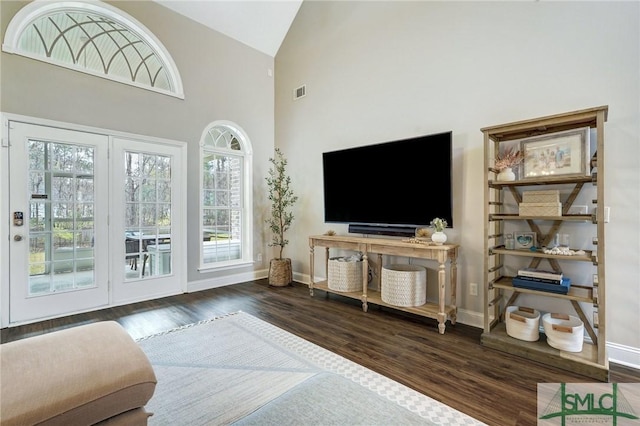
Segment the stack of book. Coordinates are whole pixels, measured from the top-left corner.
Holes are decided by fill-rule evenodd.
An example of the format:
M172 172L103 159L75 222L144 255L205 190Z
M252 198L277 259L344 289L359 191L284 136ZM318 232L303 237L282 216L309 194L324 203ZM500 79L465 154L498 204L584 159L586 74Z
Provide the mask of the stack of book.
M519 269L517 276L512 279L512 285L515 287L549 292L561 294L567 294L570 287L570 279L566 277L560 272L544 270L532 268Z

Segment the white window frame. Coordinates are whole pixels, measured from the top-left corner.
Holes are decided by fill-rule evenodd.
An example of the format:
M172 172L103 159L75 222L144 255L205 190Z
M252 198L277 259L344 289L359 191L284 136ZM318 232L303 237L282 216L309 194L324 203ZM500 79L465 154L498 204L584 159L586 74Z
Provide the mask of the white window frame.
M199 165L199 235L203 236L204 232L203 216L205 207L203 201L204 190L203 185L204 169L203 164L205 152L223 155L231 155L243 158L242 194L243 193L241 236L242 246L242 255L239 259L208 263L204 264L202 238L199 244L200 262L199 272L208 272L246 266L253 264L253 201L252 178L252 146L249 138L245 131L235 123L225 120L217 120L206 126L201 136L200 142ZM240 144L242 150L235 150L205 147L205 139L211 129L217 127L223 127L232 132Z
M6 30L2 50L7 53L15 54L114 81L140 88L179 98L184 100L184 91L179 71L169 52L153 33L137 20L125 12L110 5L99 1L74 1L52 2L45 0L35 0L22 8L11 20ZM150 47L163 65L169 79L171 90L167 90L136 82L118 76L96 72L81 66L24 51L19 46L19 40L24 31L35 21L46 15L68 10L68 11L83 11L108 17L137 35Z

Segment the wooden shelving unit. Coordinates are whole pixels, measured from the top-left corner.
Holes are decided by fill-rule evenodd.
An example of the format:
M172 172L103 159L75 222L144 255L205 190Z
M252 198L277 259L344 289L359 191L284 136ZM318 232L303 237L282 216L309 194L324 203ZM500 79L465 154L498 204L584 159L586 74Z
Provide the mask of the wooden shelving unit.
M596 218L605 218L604 185L604 126L608 112L607 105L593 108L483 128L485 151L485 169L484 296L484 330L481 340L484 345L540 362L556 366L603 381L609 381L609 366L606 348L605 301L605 222ZM503 143L515 144L520 139L570 130L579 129L586 127L596 130L596 149L589 166L591 171L589 176L565 176L518 180L507 182L496 180L498 172L494 167L495 158ZM507 306L515 305L520 294L534 295L543 301L549 298L567 301L584 324L587 338L580 353L557 350L547 344L544 333L537 342L528 342L511 337L505 332L504 313ZM541 262L547 262L554 271L562 271L562 265L566 262L586 262L595 265L594 282L584 283L573 283L567 295L514 287L505 264L512 256L529 259L529 267L540 267ZM575 256L547 254L540 250L520 250L506 249L503 243L506 222L513 223L517 221L537 234L539 246L547 246L565 222L584 223L585 232L590 232L596 245L594 250L585 250L585 254ZM516 205L522 201L522 191L567 188L571 189L569 196L562 202L562 216L520 216L505 200L505 194L511 194ZM594 185L596 194L593 199L595 214L569 214L569 209L586 185ZM583 311L581 303L593 305L593 315L589 317Z
M417 244L394 239L372 238L320 235L309 237L310 253L310 278L309 289L312 296L315 289L344 296L362 301L362 308L366 312L370 303L438 320L439 333L444 334L447 319L455 325L457 312L456 301L457 265L458 244L437 245ZM382 259L383 255L425 259L438 262L438 299L437 303L427 301L424 305L409 307L393 305L382 301L379 281L376 289L368 289L368 278L369 258L370 254L376 254L378 258L378 269L376 275L381 277ZM355 292L335 291L329 288L327 280L315 281L314 267L315 263L316 247L325 247L325 276L328 276L329 248L355 251L363 254L363 290ZM450 294L450 304L446 304L446 289L448 285ZM446 279L447 262L449 265L449 280Z

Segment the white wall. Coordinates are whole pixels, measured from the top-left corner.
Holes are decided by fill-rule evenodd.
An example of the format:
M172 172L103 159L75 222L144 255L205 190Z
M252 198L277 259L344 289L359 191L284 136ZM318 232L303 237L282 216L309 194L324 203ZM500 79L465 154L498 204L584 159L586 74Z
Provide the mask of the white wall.
M346 226L323 223L321 152L449 130L454 134L454 229L448 232L450 240L460 244L458 304L460 321L479 324L483 310L481 297L468 296L467 283L483 281L483 142L481 127L609 104L609 119L606 126L607 205L611 207L611 221L607 226L607 331L611 358L640 366L640 170L638 166L640 127L640 29L640 3L631 2L304 2L276 58L276 143L288 158L295 192L301 196L286 252L300 277L309 277L308 236L332 229L346 234ZM417 200L407 200L406 206L428 196L430 182L410 182L416 189ZM306 83L308 96L293 102L292 89ZM428 167L430 159L407 158L407 166Z

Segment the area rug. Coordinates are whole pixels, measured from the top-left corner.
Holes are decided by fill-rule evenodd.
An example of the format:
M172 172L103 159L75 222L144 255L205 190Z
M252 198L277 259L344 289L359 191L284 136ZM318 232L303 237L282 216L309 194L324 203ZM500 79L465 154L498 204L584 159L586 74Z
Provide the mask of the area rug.
M450 407L318 346L244 312L240 312L179 328L137 340L153 365L158 381L155 393L146 408L155 414L148 420L151 425L380 425L481 425L478 421Z

